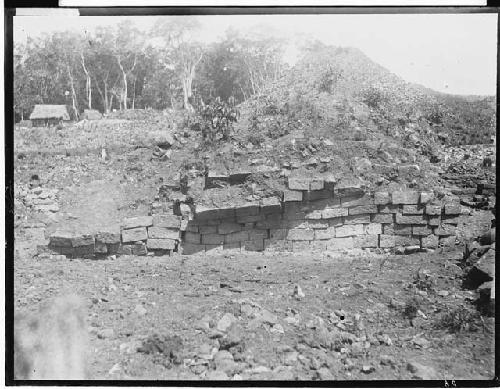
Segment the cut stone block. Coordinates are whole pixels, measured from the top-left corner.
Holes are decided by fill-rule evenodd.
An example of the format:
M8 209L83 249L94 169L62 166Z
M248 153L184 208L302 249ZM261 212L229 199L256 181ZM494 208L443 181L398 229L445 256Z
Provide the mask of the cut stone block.
M100 231L96 234L95 239L97 245L98 242L102 243L107 244L113 244L120 243L121 239L121 235L118 226L113 232L110 228L110 230Z
M72 240L72 246L75 247L88 246L93 245L95 244L95 240L93 235L89 234L80 234L82 235L77 235L73 236Z
M140 217L136 217L128 218L123 220L121 225L122 229L132 229L142 227L148 227L153 225L153 217L151 216L138 216Z
M362 206L358 206L348 208L349 215L371 214L375 214L379 211L376 205L366 205Z
M293 177L288 177L288 188L292 190L299 190L308 191L310 188L310 179L305 178Z
M132 246L134 246L129 244L127 245L121 245L119 248L118 254L121 255L132 255Z
M400 211L400 207L397 205L390 204L386 205L379 205L379 213L384 214L394 214Z
M223 245L223 249L225 250L229 250L239 252L241 251L241 246L240 242L236 242L232 243L226 243Z
M292 248L293 252L309 252L310 250L310 241L292 241Z
M452 224L456 225L459 224L459 216L455 215L445 215L441 217L443 223L448 224Z
M344 237L338 238L339 237L331 239L325 243L327 243L327 250L331 251L335 251L348 250L353 248L354 247L353 242L353 238L351 237Z
M397 212L396 217L396 223L401 224L408 224L425 225L427 224L427 220L423 216L417 215L403 215Z
M361 214L359 215L352 215L344 217L344 224L365 224L370 222L370 215L368 214L365 215Z
M180 228L181 231L186 231L189 223L189 220L187 219L181 219Z
M437 228L435 229L434 234L440 236L447 236L456 235L457 229L457 227L453 225L447 224L442 224Z
M58 247L72 247L72 243L73 233L68 231L57 231L50 235L49 239L49 243L51 246Z
M456 237L454 236L440 236L439 239L439 246L444 247L451 247L455 245L456 241Z
M236 222L239 223L243 224L248 223L252 223L260 221L265 220L265 215L260 213L256 215L254 215L240 216L236 218Z
M341 198L341 203L342 207L352 207L363 206L374 205L374 199L372 196L366 195L362 195L364 196L355 196L345 197Z
M236 215L238 218L244 216L256 215L259 214L260 210L260 206L258 202L250 202L236 208Z
M432 192L421 192L420 195L420 203L422 204L426 204L430 202L434 199L434 193Z
M317 229L325 229L329 227L329 224L327 220L321 219L323 220L308 220L308 222L307 222L310 228Z
M423 207L416 205L404 205L403 208L403 215L423 215L424 211L424 207Z
M248 236L249 236L248 240L256 240L265 239L269 237L268 234L268 230L263 230L256 229L248 231Z
M461 208L460 204L452 203L448 203L444 205L444 214L447 215L460 215L461 213Z
M324 209L321 214L322 218L324 219L328 219L335 218L348 215L348 208L330 208L328 209Z
M221 234L227 234L241 231L242 228L240 224L236 223L223 223L218 226L218 233Z
M246 251L263 251L264 249L264 239L260 239L256 240L249 240L244 242L242 246Z
M282 240L286 239L288 230L286 229L270 229L269 236L271 240Z
M433 205L427 204L425 208L425 214L430 215L441 215L441 206L439 205Z
M359 183L355 184L344 183L340 182L341 183L337 183L334 189L335 196L341 198L353 196L362 196L364 193L364 191Z
M306 192L304 192L305 196L304 200L312 202L324 199L332 198L333 194L331 191L324 189L322 190L318 190Z
M288 232L287 239L292 241L307 240L313 240L314 238L314 230L312 229L290 229Z
M105 254L108 252L107 247L107 246L105 243L96 241L95 245L94 246L94 253L99 254Z
M431 226L439 226L441 223L441 217L439 216L429 216L428 219L428 225Z
M377 235L363 235L359 236L355 236L353 239L353 246L357 248L373 248L378 247L379 243L379 236Z
M199 232L199 226L193 223L188 223L188 226L186 228L186 232Z
M317 252L322 253L327 250L327 242L323 240L316 240L310 242L310 246L309 247L312 252Z
M310 183L310 187L309 190L312 191L319 191L324 189L324 180L322 179L312 179Z
M218 234L204 234L203 233L201 242L202 244L215 245L222 245L224 242L224 235Z
M427 226L414 226L413 225L412 230L413 235L422 236L427 236L432 234L432 228Z
M371 235L375 235L382 234L382 224L378 223L372 223L365 225L365 234Z
M248 240L249 240L249 236L248 231L238 231L240 232L236 232L228 234L224 236L224 243L227 244L241 242Z
M270 198L265 198L261 200L261 212L265 214L281 212L281 204L280 200L276 197L268 197Z
M374 204L379 205L383 205L390 204L391 200L390 194L387 192L375 192L374 195Z
M201 242L201 236L199 233L187 232L185 234L184 241L187 243L196 244L200 244Z
M256 224L256 228L260 229L264 229L279 228L282 226L282 221L280 220L263 220L265 221L257 222Z
M231 207L227 208L221 208L207 207L200 205L196 205L195 218L197 220L209 220L229 218L233 218L235 215L235 209Z
M338 227L342 225L343 225L343 218L341 217L336 217L334 218L328 219L329 226L332 227Z
M187 255L189 255L205 251L205 245L188 243L183 243L182 248L182 254Z
M425 248L437 248L438 246L439 240L437 236L435 235L427 235L429 236L422 237L422 247Z
M382 248L390 248L395 247L395 236L393 235L389 235L381 234L380 236L379 243L379 247Z
M371 217L371 221L374 223L393 223L394 221L394 215L392 214L372 214Z
M306 213L306 219L308 219L317 220L322 218L322 211L320 210L315 210Z
M395 204L418 204L419 202L420 196L419 192L413 191L395 191L393 192L392 193L392 203Z
M115 254L119 252L120 251L121 243L107 243L106 245L107 249L107 253L110 254Z
M174 250L176 246L176 240L172 239L148 239L147 242L147 248L151 250Z
M176 215L166 214L159 214L153 216L153 226L155 227L159 227L175 229L179 229L181 225L181 217Z
M84 257L93 256L95 252L94 251L95 247L93 243L89 245L85 245L74 247L73 248L73 257L76 258L80 258Z
M331 239L335 237L335 229L334 227L330 227L324 230L315 230L314 235L314 239L317 240L327 240Z
M180 235L179 230L175 230L166 228L156 227L149 227L148 230L148 238L155 239L169 239L178 240L180 239Z
M364 228L363 224L353 224L351 225L344 225L336 228L336 237L344 237L360 235L364 234Z
M122 230L122 242L125 243L146 240L148 236L146 227L140 227L138 228L134 228L130 229Z
M198 230L200 234L204 234L217 233L218 227L217 225L201 225Z
M143 242L137 242L132 245L132 255L143 256L147 255L147 248L145 243Z
M394 236L395 240L395 244L398 246L413 246L420 245L420 240L418 237L404 236L396 235Z
M286 202L301 202L302 200L302 193L301 191L297 191L285 190L283 196L283 201Z

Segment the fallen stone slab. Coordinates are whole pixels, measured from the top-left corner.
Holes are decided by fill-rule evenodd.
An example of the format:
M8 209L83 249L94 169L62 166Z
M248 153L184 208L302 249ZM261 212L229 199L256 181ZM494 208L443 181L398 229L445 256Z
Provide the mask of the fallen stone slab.
M131 229L141 227L148 227L153 225L153 217L151 216L138 216L140 217L136 217L125 219L124 219L121 226L124 230L127 229Z
M159 227L176 229L180 228L181 224L181 217L176 215L170 214L156 214L158 215L153 215L153 227Z
M146 227L138 227L140 228L135 228L123 230L122 233L122 242L125 243L140 241L148 239L148 235Z
M176 240L172 239L148 239L146 244L148 249L153 250L174 250L176 247Z

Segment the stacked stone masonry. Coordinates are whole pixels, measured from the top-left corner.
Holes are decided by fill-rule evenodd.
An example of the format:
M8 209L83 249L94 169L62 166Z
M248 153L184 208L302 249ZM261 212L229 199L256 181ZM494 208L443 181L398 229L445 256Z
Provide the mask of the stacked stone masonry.
M425 249L453 245L461 208L459 203L443 203L434 197L433 192L402 191L386 192L366 192L357 186L343 186L317 179L290 178L287 189L280 198L276 197L225 208L191 207L186 204L174 207L177 214L161 214L125 219L119 229L100 232L94 235L57 232L50 237L49 247L61 253L74 257L98 254L104 255L119 254L145 255L149 252L180 252L187 254L225 250L242 251L338 251L356 248L374 248L391 249L399 246Z

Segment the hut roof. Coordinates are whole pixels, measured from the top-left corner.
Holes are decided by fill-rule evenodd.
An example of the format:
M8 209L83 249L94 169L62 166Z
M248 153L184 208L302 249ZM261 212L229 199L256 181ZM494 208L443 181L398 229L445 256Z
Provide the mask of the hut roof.
M35 105L34 109L30 116L30 120L37 119L41 119L60 118L64 120L70 120L69 114L65 105Z

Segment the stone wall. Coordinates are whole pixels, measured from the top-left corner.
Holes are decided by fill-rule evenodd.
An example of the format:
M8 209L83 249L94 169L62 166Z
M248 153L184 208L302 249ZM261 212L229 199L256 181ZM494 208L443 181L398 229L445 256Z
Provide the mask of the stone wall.
M222 250L251 251L275 250L282 251L338 251L356 248L393 249L397 247L412 251L454 245L456 238L456 229L461 211L460 202L444 202L436 198L433 192L401 191L390 192L368 192L357 186L338 185L327 180L289 178L287 188L280 198L274 197L223 208L211 208L178 203L173 212L127 219L113 231L103 231L94 235L57 232L50 237L50 249L71 256L122 254L145 255L149 252L169 253L173 251L189 254Z

